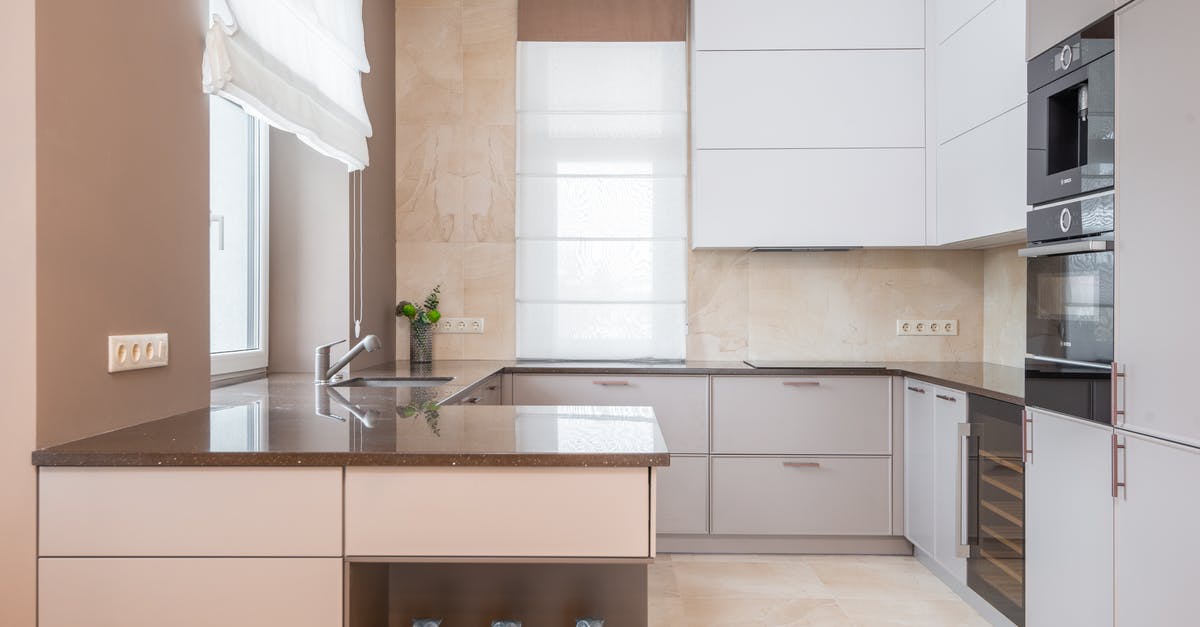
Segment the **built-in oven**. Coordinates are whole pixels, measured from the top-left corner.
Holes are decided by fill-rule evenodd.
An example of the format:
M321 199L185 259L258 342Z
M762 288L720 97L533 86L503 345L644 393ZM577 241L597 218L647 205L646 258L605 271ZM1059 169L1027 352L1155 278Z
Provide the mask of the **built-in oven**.
M1027 178L1028 204L1037 205L1114 187L1115 127L1115 60L1112 17L1110 16L1031 60L1027 65L1028 85L1028 129Z
M1028 405L1099 422L1111 420L1111 372L1114 349L1114 272L1113 229L1114 197L1112 190L1036 208L1027 213L1028 246L1019 251L1027 260L1026 401Z

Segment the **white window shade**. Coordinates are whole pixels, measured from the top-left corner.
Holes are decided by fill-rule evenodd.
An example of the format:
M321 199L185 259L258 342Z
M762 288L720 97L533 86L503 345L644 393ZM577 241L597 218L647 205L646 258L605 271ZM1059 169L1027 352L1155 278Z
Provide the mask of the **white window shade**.
M243 106L249 113L282 130L290 132L321 153L346 163L350 170L360 170L369 163L366 139L373 134L362 95L361 74L369 71L363 31L361 0L212 0L212 21L207 36L203 64L203 85L205 92L223 96Z
M686 333L687 234L686 217L687 131L686 46L683 42L595 43L567 42L520 42L518 73L517 324L518 357L565 359L682 359Z

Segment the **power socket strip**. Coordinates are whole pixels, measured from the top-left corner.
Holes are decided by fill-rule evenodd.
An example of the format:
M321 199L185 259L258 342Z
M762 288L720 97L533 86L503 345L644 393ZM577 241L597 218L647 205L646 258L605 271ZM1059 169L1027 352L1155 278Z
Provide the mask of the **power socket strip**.
M896 336L958 336L958 320L896 320Z
M169 340L167 332L158 334L122 335L108 337L108 373L168 366L169 354Z
M436 323L436 331L439 333L454 334L480 334L484 333L484 318L453 318L443 317Z

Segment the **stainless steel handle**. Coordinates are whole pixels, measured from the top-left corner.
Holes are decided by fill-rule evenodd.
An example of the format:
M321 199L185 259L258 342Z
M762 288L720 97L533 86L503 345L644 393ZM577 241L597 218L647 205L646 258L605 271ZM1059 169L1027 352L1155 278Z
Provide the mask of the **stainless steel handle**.
M782 466L793 468L817 468L822 465L818 462L793 462L785 461Z
M225 251L225 216L223 215L216 214L210 211L210 224L215 222L218 226L218 251Z
M818 381L786 381L781 384L790 387L814 387L819 386L822 384Z
M1027 409L1022 409L1022 424L1021 428L1022 446L1022 462L1027 463L1031 462L1033 453L1032 442L1032 425L1033 421Z
M1119 384L1123 385L1125 380L1125 373L1120 371L1118 362L1114 361L1111 366L1110 382L1111 392L1111 412L1110 423L1115 426L1124 425L1126 411L1120 407L1121 396L1119 393Z
M481 397L471 397L464 400L464 403L471 404L477 404L481 401Z
M1021 249L1017 252L1021 257L1032 258L1055 255L1089 252L1100 252L1113 250L1113 241L1109 235L1098 238L1090 238L1061 243L1041 245Z
M1057 364L1099 369L1102 370L1109 370L1112 364L1081 361L1037 355L1026 353L1026 359L1036 361Z
M605 380L598 380L591 382L595 385L604 386L629 386L631 385L629 381L619 380L603 381Z
M925 388L920 388L912 386L907 386L907 389L910 391L922 394L925 394L926 392Z
M490 386L486 386L486 389L490 391L494 391L498 389L498 385L488 385Z
M1125 457L1126 445L1119 442L1118 435L1114 433L1112 436L1112 446L1111 469L1112 478L1111 483L1111 494L1114 499L1118 498L1119 489L1126 489L1126 497L1127 495L1127 482L1120 479L1118 464L1118 452L1121 452L1121 457Z
M947 395L938 394L935 396L939 399L951 402L957 402L957 398Z
M957 557L970 557L970 546L965 542L967 518L965 514L966 500L964 492L967 483L965 475L966 469L964 444L973 434L971 423L958 423L958 430L956 463L957 467L956 480L956 542L955 553Z

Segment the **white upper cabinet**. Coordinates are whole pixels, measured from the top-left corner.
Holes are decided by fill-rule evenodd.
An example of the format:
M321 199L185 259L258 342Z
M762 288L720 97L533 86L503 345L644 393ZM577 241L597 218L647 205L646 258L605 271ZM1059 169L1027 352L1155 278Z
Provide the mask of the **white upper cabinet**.
M1023 230L1026 225L1026 184L1027 178L1025 141L1027 124L1027 107L1021 105L986 124L970 131L940 146L938 150L937 193L937 243L946 244Z
M700 149L785 148L845 148L922 147L924 143L925 108L924 55L920 50L892 51L778 51L698 52L695 56L695 77L694 146Z
M1125 417L1121 427L1200 447L1200 406L1194 396L1193 357L1200 349L1200 335L1194 331L1195 312L1200 308L1200 294L1193 264L1186 262L1200 228L1200 211L1196 210L1195 176L1200 170L1200 81L1181 78L1180 69L1200 66L1200 42L1193 29L1200 20L1200 4L1192 0L1143 0L1127 6L1117 15L1117 136L1116 312L1116 359L1127 375L1121 388Z
M1026 102L1027 92L1026 66L1024 56L1025 0L996 0L938 46L936 62L937 122L939 143L944 143ZM1024 148L1025 138L1022 133L1018 139Z
M745 0L694 0L694 49L699 50L845 49L891 49L924 47L924 0Z
M943 42L994 1L992 0L933 0L934 22L934 38L929 45Z
M829 246L907 246L925 244L925 210L924 149L820 150L696 150L693 165L694 183L692 245L697 248L731 248Z
M1029 17L1026 50L1027 59L1033 58L1094 22L1099 20L1125 2L1121 0L1027 0L1027 9Z

